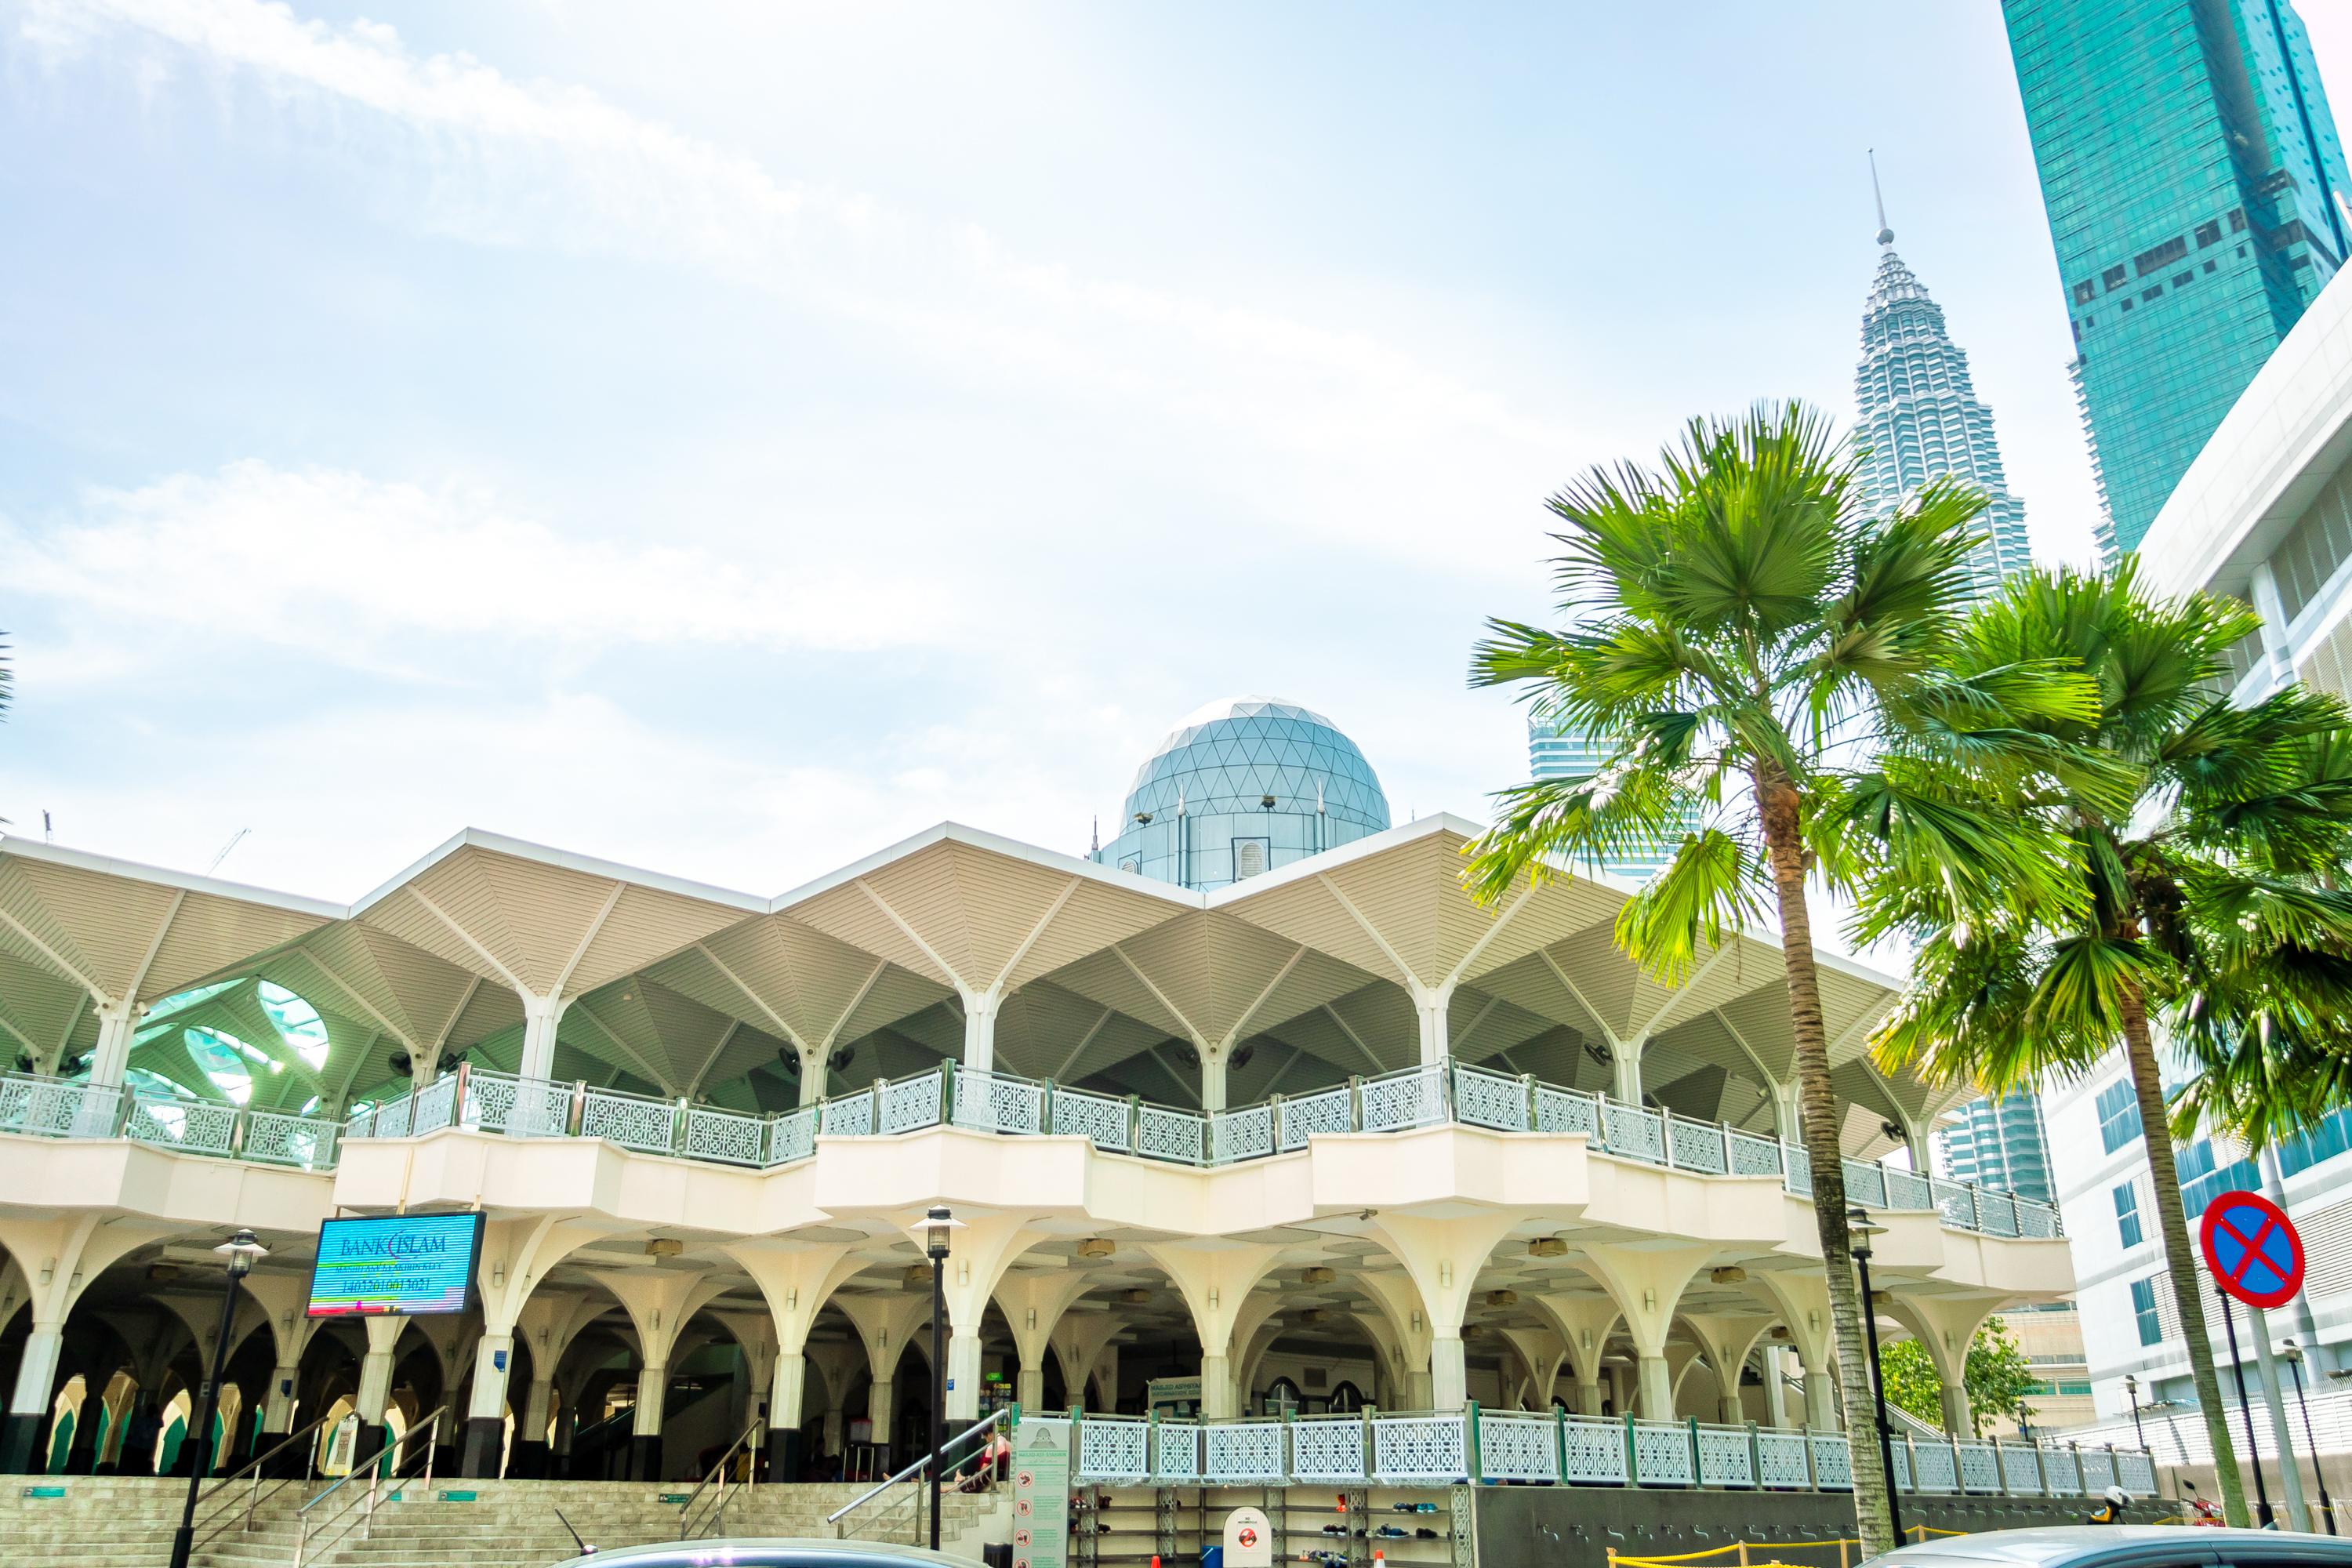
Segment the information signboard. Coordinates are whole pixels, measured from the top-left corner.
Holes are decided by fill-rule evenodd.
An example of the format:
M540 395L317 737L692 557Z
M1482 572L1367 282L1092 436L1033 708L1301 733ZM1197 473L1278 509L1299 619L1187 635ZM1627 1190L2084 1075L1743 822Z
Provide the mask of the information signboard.
M416 1316L463 1312L473 1305L484 1215L478 1211L454 1214L393 1215L327 1220L321 1225L307 1317L392 1314Z
M1069 1455L1070 1429L1066 1420L1023 1418L1011 1443L1013 1479L1013 1568L1066 1568L1070 1472Z

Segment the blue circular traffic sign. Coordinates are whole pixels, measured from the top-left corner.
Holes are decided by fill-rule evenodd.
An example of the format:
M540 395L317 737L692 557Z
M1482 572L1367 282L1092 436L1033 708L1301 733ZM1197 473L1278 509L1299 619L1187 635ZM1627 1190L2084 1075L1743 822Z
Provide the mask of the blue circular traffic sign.
M2207 1265L2222 1290L2250 1306L2266 1310L2282 1306L2301 1289L2306 1269L2303 1245L2291 1219L2275 1204L2257 1194L2235 1191L2215 1198L2205 1207L2199 1238Z

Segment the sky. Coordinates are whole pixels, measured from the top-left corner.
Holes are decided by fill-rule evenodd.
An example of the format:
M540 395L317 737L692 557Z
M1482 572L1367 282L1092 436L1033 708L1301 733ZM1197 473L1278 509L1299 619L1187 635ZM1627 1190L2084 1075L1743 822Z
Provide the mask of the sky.
M1546 497L1591 464L1649 457L1687 416L1793 395L1849 418L1862 300L1877 256L1865 149L1876 148L1898 249L1943 306L1989 404L2039 555L2087 559L2095 497L2067 376L2067 323L1998 8L1990 0L1652 5L1053 5L403 4L394 26L358 7L235 0L0 0L0 618L16 658L16 704L0 731L0 817L73 847L197 872L237 880L350 900L469 825L760 894L778 893L945 818L1076 852L1174 720L1214 696L1272 692L1327 713L1366 751L1400 819L1443 809L1475 819L1527 767L1519 710L1464 682L1483 618L1546 615ZM2352 104L2352 7L2304 5L2334 100Z

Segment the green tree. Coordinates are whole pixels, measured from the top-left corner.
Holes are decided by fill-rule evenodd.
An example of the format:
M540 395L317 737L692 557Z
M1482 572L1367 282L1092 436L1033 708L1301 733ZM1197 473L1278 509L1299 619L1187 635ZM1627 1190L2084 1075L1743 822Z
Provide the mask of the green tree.
M2034 1414L2024 1399L2041 1379L2000 1318L1994 1317L1979 1327L1964 1361L1963 1384L1971 1416L1971 1436L1980 1436L1990 1416ZM1881 1365L1888 1400L1921 1421L1941 1426L1943 1381L1927 1347L1913 1337L1882 1347Z
M1890 868L1862 893L1866 931L1907 931L1917 952L1906 994L1874 1041L1879 1063L1996 1091L2087 1075L2121 1047L2158 1193L2179 1193L2174 1141L2202 1113L2259 1137L2340 1098L2350 1086L2340 1021L2352 1007L2352 899L2338 891L2352 842L2352 736L2336 700L2294 686L2242 709L2228 701L2230 649L2260 626L2244 605L2206 594L2165 599L2146 591L2130 559L2105 578L2059 570L2021 574L1973 616L1953 655L1958 678L2028 660L2069 659L2097 681L2102 700L2095 716L2026 720L2062 755L2099 763L2021 779L2013 809L2072 838L2080 885L2071 900L2031 908L1983 879L1960 884ZM2158 1201L2158 1227L2230 1522L2247 1522L2183 1203ZM2150 1027L2154 1012L2207 1071L2189 1079L2171 1107ZM2333 1075L2283 1084L2278 1068L2297 1062L2334 1062Z
M1978 771L2003 772L2015 712L2093 719L2097 698L2080 677L2032 665L1956 680L1946 673L1969 591L1964 564L1983 497L1948 483L1932 484L1895 516L1870 516L1855 504L1854 455L1801 405L1762 405L1737 421L1694 421L1654 469L1595 470L1549 501L1565 552L1556 563L1563 631L1496 619L1473 658L1474 686L1517 685L1542 718L1592 736L1608 758L1591 780L1540 780L1501 792L1499 820L1473 847L1467 880L1483 898L1500 900L1521 875L1549 876L1680 837L1675 856L1620 912L1614 937L1627 954L1661 977L1686 974L1702 951L1769 910L1780 926L1801 1117L1843 1387L1869 1386L1808 896L1809 879L1842 889L1864 868L1853 850L1866 844L1872 865L1947 868L1963 885L1979 879L2054 898L2066 883L2057 847L2012 814L1981 809L1995 791L1971 784ZM1857 1521L1872 1551L1893 1549L1886 1477L1874 1444L1853 1444Z

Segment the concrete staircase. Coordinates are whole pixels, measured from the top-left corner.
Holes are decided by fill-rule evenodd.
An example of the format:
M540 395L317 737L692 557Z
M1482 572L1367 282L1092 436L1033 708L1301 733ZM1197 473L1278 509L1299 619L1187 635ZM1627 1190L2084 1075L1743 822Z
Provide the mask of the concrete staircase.
M436 1480L431 1488L403 1488L400 1500L380 1502L366 1537L354 1529L320 1551L315 1541L305 1568L541 1568L573 1556L576 1548L555 1512L559 1508L588 1542L605 1550L677 1538L681 1510L674 1499L692 1487L640 1483ZM186 1483L169 1478L12 1477L0 1491L0 1566L73 1565L77 1568L166 1568ZM722 1531L735 1537L831 1538L824 1517L865 1491L863 1484L791 1484L730 1490ZM284 1486L263 1503L249 1531L233 1522L198 1545L195 1568L291 1568L299 1531L299 1510L325 1482ZM977 1563L982 1541L1010 1539L1007 1497L950 1494L944 1500L942 1545L950 1553ZM891 1535L866 1529L864 1539L909 1539L903 1521ZM63 1497L30 1495L62 1488ZM903 1505L890 1516L907 1521Z

